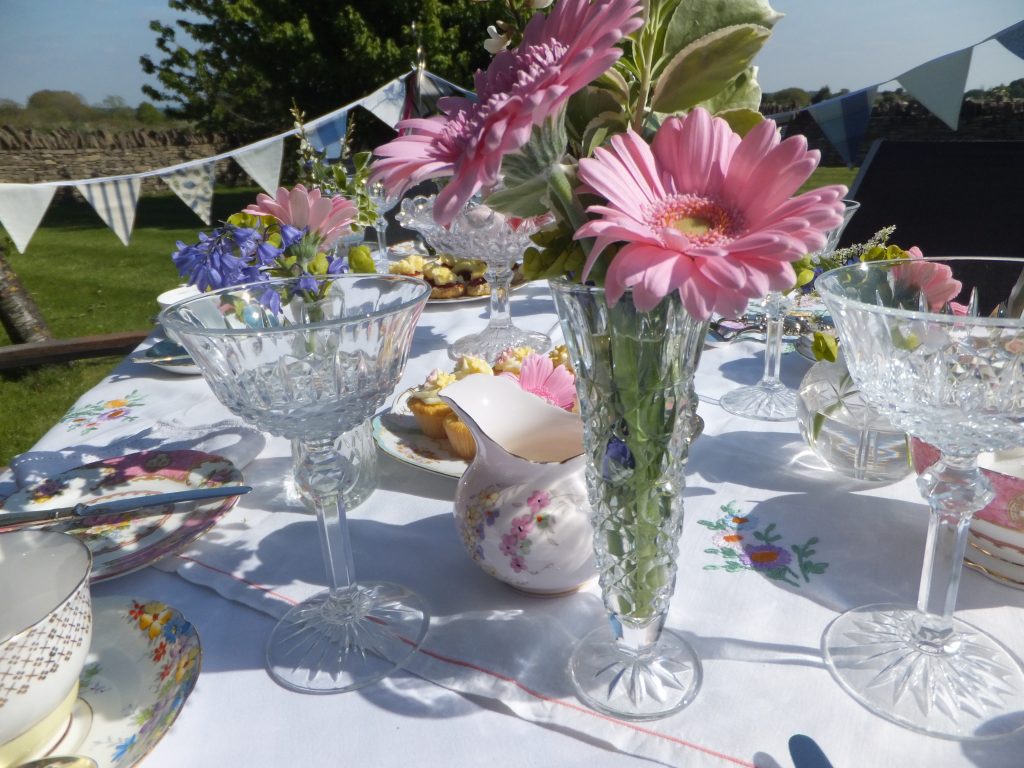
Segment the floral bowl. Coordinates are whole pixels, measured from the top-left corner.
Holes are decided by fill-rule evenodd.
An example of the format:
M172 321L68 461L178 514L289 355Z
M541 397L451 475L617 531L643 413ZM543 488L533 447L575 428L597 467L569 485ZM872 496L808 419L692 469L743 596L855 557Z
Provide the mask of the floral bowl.
M89 649L92 631L92 613L89 585L91 554L81 541L67 534L45 531L22 530L0 534L0 583L18 587L0 590L0 765L17 765L53 739L67 722L77 695L78 680Z

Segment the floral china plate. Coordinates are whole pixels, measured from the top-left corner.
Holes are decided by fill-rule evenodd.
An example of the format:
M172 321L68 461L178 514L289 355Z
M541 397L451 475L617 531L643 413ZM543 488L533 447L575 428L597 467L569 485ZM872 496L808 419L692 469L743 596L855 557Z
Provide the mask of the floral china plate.
M93 632L89 652L79 680L79 694L68 725L56 743L39 756L75 754L92 758L100 768L129 768L146 756L170 728L192 690L200 672L201 648L198 633L179 611L165 604L129 597L113 596L93 599Z
M231 462L222 457L198 451L184 450L166 451L152 450L101 460L63 473L36 485L19 490L0 503L0 530L5 511L41 510L90 502L240 483L243 475ZM83 528L74 523L50 527L55 530L65 530L82 540L93 553L92 582L98 582L137 570L183 547L213 526L217 519L237 502L238 496L179 504L176 512L170 505L163 512L132 519L130 513L95 516L93 525Z
M455 478L461 477L469 463L454 453L447 441L426 436L419 428L407 404L411 390L407 390L398 397L390 411L379 414L372 419L373 435L378 446L386 453L400 461L439 474Z

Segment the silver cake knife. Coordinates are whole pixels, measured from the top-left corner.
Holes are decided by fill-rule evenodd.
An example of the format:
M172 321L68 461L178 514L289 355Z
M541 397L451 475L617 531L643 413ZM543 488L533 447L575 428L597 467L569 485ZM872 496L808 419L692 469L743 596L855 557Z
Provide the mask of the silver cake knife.
M181 491L79 504L72 506L27 511L7 512L0 509L0 531L27 526L41 526L72 521L87 522L87 518L98 515L128 512L137 512L140 516L158 514L168 505L176 503L241 495L250 492L252 487L241 485L226 485L216 487L198 488Z

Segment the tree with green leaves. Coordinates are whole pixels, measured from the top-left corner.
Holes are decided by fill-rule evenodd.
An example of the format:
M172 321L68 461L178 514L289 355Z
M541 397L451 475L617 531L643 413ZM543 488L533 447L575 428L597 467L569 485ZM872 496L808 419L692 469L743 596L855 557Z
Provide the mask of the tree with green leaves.
M143 86L148 97L168 105L168 116L188 119L203 129L224 134L234 140L254 140L291 127L290 107L296 102L307 115L318 116L358 99L414 66L420 44L429 70L456 83L471 87L472 73L490 59L483 46L485 29L503 12L504 0L310 0L299 4L291 0L168 0L169 9L181 15L171 23L151 21L163 59L141 57L143 71L156 76L160 86Z

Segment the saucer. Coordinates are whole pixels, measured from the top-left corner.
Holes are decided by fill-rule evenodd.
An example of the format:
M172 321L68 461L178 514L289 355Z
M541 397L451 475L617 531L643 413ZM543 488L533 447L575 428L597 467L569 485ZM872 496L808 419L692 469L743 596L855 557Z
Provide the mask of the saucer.
M181 375L201 375L201 371L189 355L184 347L168 339L164 339L154 344L131 358L132 362L141 363L152 365L162 370Z
M191 450L160 451L152 450L106 459L67 471L36 485L19 490L0 502L0 528L3 527L4 511L41 510L89 502L240 483L243 474L229 461L219 456ZM217 519L237 502L237 495L224 498L178 504L178 510L132 518L131 513L97 515L92 525L85 527L76 522L53 526L53 530L65 530L83 541L93 554L92 583L98 582L136 570L183 547L214 525Z
M148 754L164 735L177 717L194 686L200 670L201 648L197 631L177 610L165 604L128 597L114 596L93 599L93 633L89 652L79 680L79 695L67 726L59 740L45 754L36 756L75 754L91 757L100 768L129 768Z

